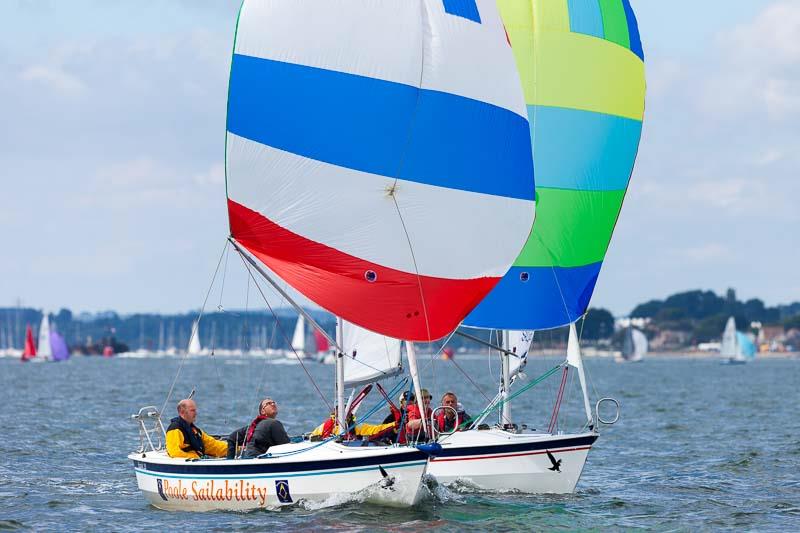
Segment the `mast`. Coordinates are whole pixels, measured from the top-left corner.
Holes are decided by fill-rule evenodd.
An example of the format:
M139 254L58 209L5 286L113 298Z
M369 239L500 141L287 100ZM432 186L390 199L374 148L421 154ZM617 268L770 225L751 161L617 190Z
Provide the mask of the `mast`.
M412 342L406 341L407 352L409 364L409 372L412 378L415 395L421 418L424 432L427 433L428 429L427 427L426 412L424 408L424 402L421 393L415 350Z
M337 321L336 336L337 344L335 364L336 370L336 394L337 418L339 422L340 434L346 434L347 424L345 408L346 408L344 398L345 394L344 375L344 354L342 350L337 347L343 345L343 322L341 318L337 316Z
M577 369L580 383L583 395L584 405L588 423L591 430L594 426L594 422L591 410L582 360L579 343L574 322L569 325L569 337L567 351L567 363Z
M512 425L511 412L511 406L508 400L509 396L511 379L510 374L510 357L505 350L501 352L502 370L502 387L501 385L503 405L501 422L501 426ZM502 347L507 348L510 346L509 335L509 330L502 330L500 343Z

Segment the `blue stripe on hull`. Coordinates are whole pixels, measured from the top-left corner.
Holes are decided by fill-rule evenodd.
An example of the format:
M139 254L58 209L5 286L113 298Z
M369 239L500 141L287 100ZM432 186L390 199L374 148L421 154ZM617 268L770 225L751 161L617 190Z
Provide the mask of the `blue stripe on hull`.
M367 77L235 54L232 60L227 131L256 142L312 159L369 173L443 187L532 201L534 188L529 129L526 119L506 109L460 96Z
M457 447L443 447L442 452L438 454L433 460L446 458L461 457L484 455L493 455L509 453L515 453L546 450L556 450L559 448L563 448L583 446L591 446L597 439L599 435L590 435L592 436L574 437L567 438L560 440L550 440L543 442L535 442L512 444L491 445L476 447L471 446Z
M598 262L585 266L564 268L560 267L512 267L489 294L464 320L463 325L470 327L513 330L548 329L559 327L575 321L585 312L591 297L602 263ZM528 281L524 282L520 279L523 273L528 273Z
M184 474L166 474L159 470L135 468L136 472L143 475L149 475L153 477L183 479L189 478L196 479L216 479L222 476L231 477L244 477L247 479L262 479L285 478L315 476L340 474L356 472L373 471L379 472L378 465L370 467L316 471L296 473L285 473L285 472L261 475L245 474L234 472L224 474L208 475L198 475L193 472ZM385 470L413 467L424 465L426 461L414 462L381 466ZM154 465L148 464L149 468Z
M388 455L384 457L369 457L327 460L321 461L300 461L289 463L280 463L274 462L267 458L259 460L257 464L235 464L230 461L221 461L217 460L170 464L154 463L134 459L134 466L148 472L193 475L238 475L279 474L307 472L322 473L328 471L366 467L366 469L375 468L379 465L385 468L392 465L414 461L427 460L427 455L423 452L415 450L407 453Z
M528 106L532 139L536 140L533 150L535 157L536 178L538 186L575 190L606 191L627 189L641 136L642 122L632 119L588 111L546 106Z

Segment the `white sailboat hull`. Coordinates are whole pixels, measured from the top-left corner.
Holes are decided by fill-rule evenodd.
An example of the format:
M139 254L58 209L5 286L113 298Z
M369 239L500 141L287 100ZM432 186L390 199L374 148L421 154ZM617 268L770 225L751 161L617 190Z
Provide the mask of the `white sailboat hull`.
M421 497L421 483L428 461L425 453L411 447L350 447L330 441L322 443L306 442L276 446L269 450L276 456L259 459L208 459L192 461L169 458L164 451L131 454L138 485L147 501L156 508L178 511L243 511L291 505L300 501L334 505L353 499L401 507L414 505ZM380 468L390 477L385 479Z
M487 430L471 430L440 437L439 442L442 446L442 451L430 460L428 471L439 483L448 484L460 482L486 490L509 492L568 494L574 492L587 458L588 453L598 436L594 433L559 435L528 433L514 434L496 428ZM548 455L548 451L560 463L556 472Z

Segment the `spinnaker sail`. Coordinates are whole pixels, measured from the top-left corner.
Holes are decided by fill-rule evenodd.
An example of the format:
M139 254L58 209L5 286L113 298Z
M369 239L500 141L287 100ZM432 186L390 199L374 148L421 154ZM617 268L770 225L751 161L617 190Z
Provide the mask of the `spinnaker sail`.
M393 338L430 341L450 333L510 268L529 235L534 215L534 182L528 114L513 54L493 0L384 0L380 2L287 0L244 3L240 14L230 77L226 148L226 178L231 236L294 288L324 308L350 322Z
M497 0L513 48L525 92L536 178L537 214L532 233L513 266L496 287L464 321L467 326L501 329L549 329L575 322L586 312L617 219L633 168L641 133L645 95L644 58L636 20L628 0L579 1L575 0Z

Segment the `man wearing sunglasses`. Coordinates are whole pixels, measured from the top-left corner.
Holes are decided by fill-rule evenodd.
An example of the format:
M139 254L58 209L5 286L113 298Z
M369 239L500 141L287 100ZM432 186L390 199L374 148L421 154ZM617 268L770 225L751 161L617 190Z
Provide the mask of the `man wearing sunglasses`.
M256 457L266 452L271 446L289 443L290 440L281 422L276 419L278 411L277 403L272 398L266 398L259 403L259 415L252 421L247 430L246 436L244 441L245 449L243 457L248 458Z

